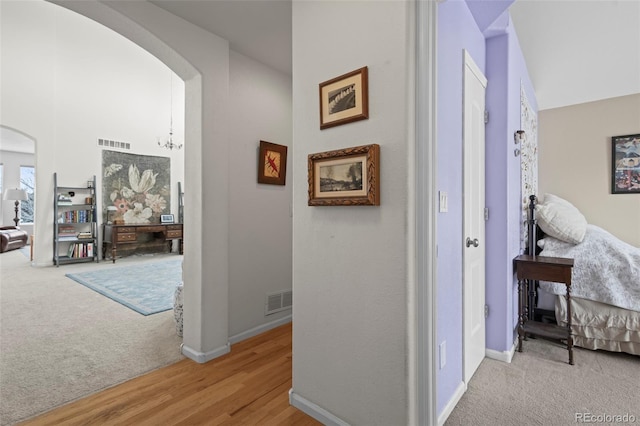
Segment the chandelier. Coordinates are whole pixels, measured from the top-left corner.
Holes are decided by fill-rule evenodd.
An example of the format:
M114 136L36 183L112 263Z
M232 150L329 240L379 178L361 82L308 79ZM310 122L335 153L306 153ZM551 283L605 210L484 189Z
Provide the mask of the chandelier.
M173 141L172 117L172 105L173 101L172 92L172 75L171 73L170 88L170 125L169 136L163 142L159 136L157 139L158 146L171 150L175 149L178 150L182 148L183 144L181 143L177 143Z

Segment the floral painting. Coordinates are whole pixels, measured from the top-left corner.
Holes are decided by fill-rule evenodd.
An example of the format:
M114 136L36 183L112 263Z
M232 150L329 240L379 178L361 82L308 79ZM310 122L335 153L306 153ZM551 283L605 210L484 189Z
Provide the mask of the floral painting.
M109 215L111 221L121 221L125 224L141 224L160 223L160 215L171 213L170 202L170 158L166 157L148 156L105 150L103 154L103 173L102 177L103 187L102 195L103 203L103 211L106 215L107 207L113 206L117 209Z

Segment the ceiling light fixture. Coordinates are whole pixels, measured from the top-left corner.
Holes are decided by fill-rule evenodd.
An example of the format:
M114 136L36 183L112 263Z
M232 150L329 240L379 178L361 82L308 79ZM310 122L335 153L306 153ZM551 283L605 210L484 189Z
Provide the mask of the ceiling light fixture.
M157 142L159 146L171 150L175 149L178 150L182 148L183 144L181 143L175 143L173 140L172 116L172 107L173 103L172 88L172 78L173 72L170 75L171 80L170 81L170 125L169 136L163 142L159 136Z

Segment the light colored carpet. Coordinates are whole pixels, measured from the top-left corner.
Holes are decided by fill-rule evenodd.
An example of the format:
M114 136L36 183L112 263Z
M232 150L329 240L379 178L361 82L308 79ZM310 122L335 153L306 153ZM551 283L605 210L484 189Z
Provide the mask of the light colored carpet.
M543 339L528 339L524 344L522 353L516 352L511 364L489 359L483 360L479 368L470 381L468 389L444 425L569 425L576 424L576 414L586 420L586 415L601 416L635 416L635 422L640 424L640 356L575 348L574 353L575 366L568 365L567 348ZM600 424L614 424L616 418L603 418Z
M147 256L134 256L121 259L114 265L110 262L75 264L56 267L31 267L28 259L18 250L0 254L0 425L9 425L158 368L183 359L180 350L181 339L176 333L172 310L148 316L144 316L66 277L66 273L82 272L107 267L118 267L167 258L181 258L174 254Z

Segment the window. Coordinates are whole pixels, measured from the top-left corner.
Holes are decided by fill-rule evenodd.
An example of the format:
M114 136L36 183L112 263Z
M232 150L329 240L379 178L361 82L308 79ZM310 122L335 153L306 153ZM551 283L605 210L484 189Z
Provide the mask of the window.
M35 170L33 166L20 166L20 181L21 189L26 190L29 199L21 201L20 206L21 209L20 214L20 222L24 224L32 224L34 221L34 202L35 180Z

